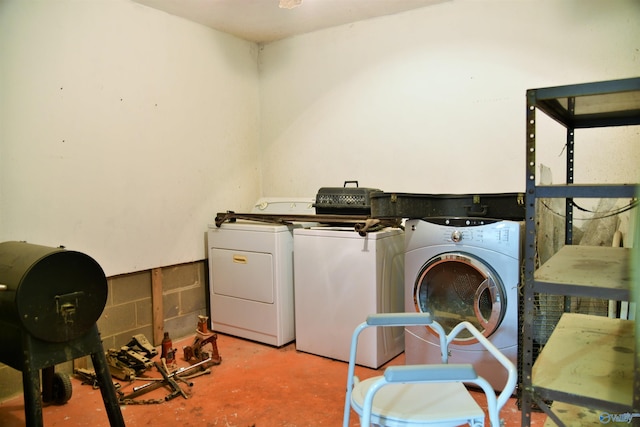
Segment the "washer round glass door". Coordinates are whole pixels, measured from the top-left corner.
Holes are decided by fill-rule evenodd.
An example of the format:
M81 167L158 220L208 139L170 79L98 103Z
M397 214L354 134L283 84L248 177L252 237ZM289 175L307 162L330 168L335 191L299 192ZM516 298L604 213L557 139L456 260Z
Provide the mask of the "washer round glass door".
M414 288L414 303L418 312L429 312L436 321L448 332L459 323L463 321L470 321L485 337L489 337L498 327L503 318L506 304L504 287L495 272L485 263L469 254L458 252L442 253L424 264L416 280ZM463 330L453 342L459 344L471 344L478 341L467 331Z

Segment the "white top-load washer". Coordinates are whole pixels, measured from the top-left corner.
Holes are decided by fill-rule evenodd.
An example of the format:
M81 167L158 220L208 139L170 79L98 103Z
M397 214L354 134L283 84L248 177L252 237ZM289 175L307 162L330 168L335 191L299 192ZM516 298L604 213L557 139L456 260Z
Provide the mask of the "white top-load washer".
M210 285L210 317L212 330L276 346L281 346L295 340L293 269L293 241L292 230L298 227L315 225L315 223L295 223L288 225L239 220L233 223L224 223L219 227L210 223L208 231L208 258ZM303 214L315 214L312 198L264 198L257 201L251 213L281 215Z
M294 229L294 273L296 328L296 349L302 351L343 361L348 361L351 336L356 326L364 321L370 313L404 312L404 232L397 228L387 228L361 236L351 227L312 227ZM404 350L403 328L371 328L363 332L360 337L357 364L377 368Z

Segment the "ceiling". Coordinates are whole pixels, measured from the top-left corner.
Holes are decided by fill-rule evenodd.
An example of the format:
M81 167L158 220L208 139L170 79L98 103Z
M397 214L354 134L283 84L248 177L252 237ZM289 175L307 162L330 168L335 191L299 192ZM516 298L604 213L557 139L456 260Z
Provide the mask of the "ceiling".
M266 43L313 31L376 17L394 14L439 3L445 0L132 0L134 1L233 35L246 40L259 43Z

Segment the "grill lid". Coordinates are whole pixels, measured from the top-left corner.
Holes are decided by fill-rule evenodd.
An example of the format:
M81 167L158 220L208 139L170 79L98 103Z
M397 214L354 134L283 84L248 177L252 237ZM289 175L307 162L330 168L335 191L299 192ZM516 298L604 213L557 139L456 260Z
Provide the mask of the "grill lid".
M107 300L107 282L103 270L95 260L83 253L20 242L0 242L0 313L0 319L23 329L38 339L50 342L66 342L84 335L96 322L102 313Z

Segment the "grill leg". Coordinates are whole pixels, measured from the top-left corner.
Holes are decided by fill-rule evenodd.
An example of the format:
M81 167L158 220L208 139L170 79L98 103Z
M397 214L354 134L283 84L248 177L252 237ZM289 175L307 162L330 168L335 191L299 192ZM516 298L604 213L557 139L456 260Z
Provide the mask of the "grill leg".
M18 361L10 358L9 365L22 371L25 414L25 427L43 427L43 410L40 375L40 368L46 376L46 372L56 364L87 355L91 356L107 414L111 427L125 427L125 425L109 370L97 325L95 323L92 328L83 336L67 342L48 342L33 338L30 334L20 330L10 331L10 337L22 343L22 348L11 355L21 359ZM0 327L5 326L0 323Z
M69 344L45 343L38 340L33 341L30 335L26 333L22 335L22 350L24 357L22 369L26 427L44 427L43 418L40 375L40 368L44 370L55 362L63 359L68 360L89 354L91 356L107 414L111 427L126 427L118 402L98 330L95 324L86 335Z
M53 385L55 370L54 366L46 367L41 369L41 378L42 398L41 398L44 403L51 402L54 400L53 391Z
M25 413L25 421L27 427L43 427L40 375L39 369L35 364L32 358L32 343L29 335L23 335L22 344L25 357L24 362L24 366L22 371Z
M124 420L120 408L111 376L103 349L98 330L97 325L94 325L92 334L97 344L99 351L91 353L91 357L94 368L96 374L96 378L99 384L106 411L110 422L110 427L125 427Z

